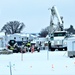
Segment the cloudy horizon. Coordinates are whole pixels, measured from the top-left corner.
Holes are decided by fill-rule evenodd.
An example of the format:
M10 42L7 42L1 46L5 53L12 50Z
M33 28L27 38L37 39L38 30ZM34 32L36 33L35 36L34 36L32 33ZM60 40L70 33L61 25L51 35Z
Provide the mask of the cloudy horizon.
M23 22L26 26L23 31L24 32L29 33L33 32L31 33L35 32L37 33L39 32L44 28L48 26L49 26L50 18L50 11L47 9L53 6L53 5L57 5L56 6L60 15L61 16L65 17L64 18L64 28L69 28L71 24L72 25L73 25L75 29L74 22L74 17L75 19L74 14L75 12L74 7L75 1L73 0L69 1L71 0L60 0L62 1L58 0L40 0L42 1L38 0L0 0L0 26L1 24L0 29L5 25L3 24L5 24L10 21L14 21L14 20L18 21Z

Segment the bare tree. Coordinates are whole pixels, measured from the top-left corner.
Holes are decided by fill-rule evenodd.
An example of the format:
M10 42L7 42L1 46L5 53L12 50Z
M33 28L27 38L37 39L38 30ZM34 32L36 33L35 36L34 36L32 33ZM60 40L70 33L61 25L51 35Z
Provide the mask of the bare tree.
M4 31L8 34L20 33L25 26L26 25L22 22L21 24L19 21L9 21L11 22L7 22L3 27L1 30L2 31Z
M47 29L42 29L40 33L39 32L40 37L46 37L48 33Z
M74 25L70 25L70 27L66 29L65 30L69 32L71 34L75 34L75 30L73 26Z

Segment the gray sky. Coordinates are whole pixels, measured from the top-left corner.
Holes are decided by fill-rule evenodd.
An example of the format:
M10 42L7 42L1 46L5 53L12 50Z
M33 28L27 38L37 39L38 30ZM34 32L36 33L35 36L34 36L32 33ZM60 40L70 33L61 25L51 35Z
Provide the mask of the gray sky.
M50 18L50 10L49 12L48 8L54 6L52 5L56 5L57 8L60 15L61 16L65 17L64 18L64 26L65 28L69 28L71 24L74 26L75 29L75 7L74 3L75 5L75 0L0 0L0 30L4 25L4 24L8 23L7 22L16 20L21 22L25 22L24 23L26 26L23 31L27 33L36 32L36 33L39 32L44 28L48 26L49 26Z

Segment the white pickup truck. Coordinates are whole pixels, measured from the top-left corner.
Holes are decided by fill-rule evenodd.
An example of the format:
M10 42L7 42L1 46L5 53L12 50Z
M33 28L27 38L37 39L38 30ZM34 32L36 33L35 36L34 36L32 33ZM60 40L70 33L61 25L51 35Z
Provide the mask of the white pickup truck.
M66 41L67 36L68 36L66 31L56 31L52 34L51 34L50 38L51 44L51 51L55 51L55 49L57 49L61 51L66 50L67 50L67 41L66 43L67 39Z

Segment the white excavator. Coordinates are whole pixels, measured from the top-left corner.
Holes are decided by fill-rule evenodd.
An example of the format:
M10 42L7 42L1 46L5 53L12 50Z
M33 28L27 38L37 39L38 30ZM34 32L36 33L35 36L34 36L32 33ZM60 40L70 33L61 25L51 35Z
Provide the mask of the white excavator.
M67 35L67 31L64 31L64 28L63 23L64 25L63 17L60 17L60 16L57 10L56 6L54 6L49 10L51 10L50 23L49 34L49 38L51 39L47 40L51 42L51 48L50 46L51 50L51 51L55 51L56 49L60 51L67 50L67 44L66 39Z

